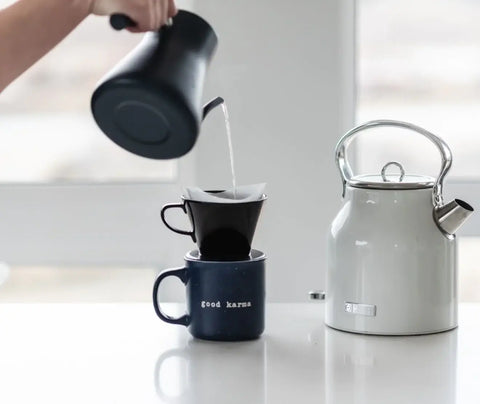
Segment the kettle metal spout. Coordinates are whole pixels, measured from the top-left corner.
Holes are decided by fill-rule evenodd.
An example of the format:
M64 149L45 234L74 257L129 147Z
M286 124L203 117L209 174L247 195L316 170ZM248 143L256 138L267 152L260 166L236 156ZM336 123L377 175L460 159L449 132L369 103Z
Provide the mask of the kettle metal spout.
M452 236L463 224L466 220L474 211L473 207L467 203L459 199L454 199L454 200L444 205L434 208L434 218L436 223L442 231Z
M207 103L203 108L203 113L202 120L204 120L209 112L215 108L216 107L224 103L225 102L223 98L221 97L216 97Z

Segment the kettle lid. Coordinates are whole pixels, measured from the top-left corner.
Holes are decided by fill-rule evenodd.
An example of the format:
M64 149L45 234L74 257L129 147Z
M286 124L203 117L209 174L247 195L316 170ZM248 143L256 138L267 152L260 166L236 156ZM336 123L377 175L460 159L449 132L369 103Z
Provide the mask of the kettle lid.
M400 163L392 161L385 164L380 174L356 175L347 180L349 186L359 188L382 189L394 189L398 190L421 189L432 188L435 183L435 179L429 176L408 174L406 175L403 167ZM386 174L387 168L393 165L400 169L400 174Z

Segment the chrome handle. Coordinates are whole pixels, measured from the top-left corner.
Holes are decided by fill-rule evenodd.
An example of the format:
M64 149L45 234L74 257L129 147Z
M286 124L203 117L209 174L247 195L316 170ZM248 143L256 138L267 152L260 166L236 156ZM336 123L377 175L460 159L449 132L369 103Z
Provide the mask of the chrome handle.
M376 120L367 122L352 129L345 134L338 142L335 151L335 156L336 164L340 172L343 185L343 196L345 192L346 183L352 178L353 174L351 167L347 161L346 150L356 134L362 131L376 127L388 126L393 127L398 127L408 129L418 133L426 137L436 146L440 153L442 161L440 172L436 180L432 191L433 203L435 207L443 206L443 182L446 175L451 168L452 160L452 154L447 144L442 139L428 131L416 125L405 122L393 120Z

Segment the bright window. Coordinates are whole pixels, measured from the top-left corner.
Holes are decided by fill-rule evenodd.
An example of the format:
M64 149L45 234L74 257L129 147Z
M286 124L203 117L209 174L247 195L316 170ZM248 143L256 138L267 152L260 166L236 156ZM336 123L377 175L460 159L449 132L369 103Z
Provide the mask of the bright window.
M466 184L465 198L479 209L480 166L478 157L480 153L480 24L480 2L471 0L403 0L357 0L357 33L356 37L357 61L357 124L376 119L393 119L406 121L419 125L443 138L451 148L453 155L453 167L447 179L446 191L452 190L452 184ZM418 135L406 131L379 128L359 138L356 156L357 168L362 173L378 173L387 161L400 161L407 173L437 175L439 170L439 153L429 142ZM480 301L479 274L478 268L480 237L459 238L459 258L460 300L465 301Z
M171 181L177 178L177 165L176 161L157 161L139 157L121 149L107 138L96 125L90 111L90 97L98 81L139 42L142 36L111 30L107 18L89 17L62 43L3 92L0 98L0 183L38 183L66 181L97 182L110 181ZM10 4L13 0L0 0L0 9Z
M478 119L480 106L480 2L469 0L403 0L359 0L357 4L357 122L362 123L369 120L382 118L402 120L414 123L442 137L452 149L454 160L450 178L478 178L480 174L478 159L480 152L480 124ZM427 141L403 131L397 135L385 135L385 130L381 129L371 136L362 137L358 155L359 169L366 172L378 172L387 161L396 160L404 164L406 171L436 175L439 167L438 153Z

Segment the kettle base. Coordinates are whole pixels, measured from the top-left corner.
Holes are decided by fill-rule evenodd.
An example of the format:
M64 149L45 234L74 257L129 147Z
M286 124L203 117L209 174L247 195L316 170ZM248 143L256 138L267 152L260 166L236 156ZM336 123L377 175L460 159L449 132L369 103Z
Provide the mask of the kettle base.
M331 325L326 322L324 324L330 328L340 331L356 334L368 335L377 336L389 336L393 337L398 336L415 336L433 334L441 333L450 331L456 329L458 326L458 324L447 328L429 331L409 332L404 333L402 332L397 332L391 333L360 331L358 330L339 328Z

